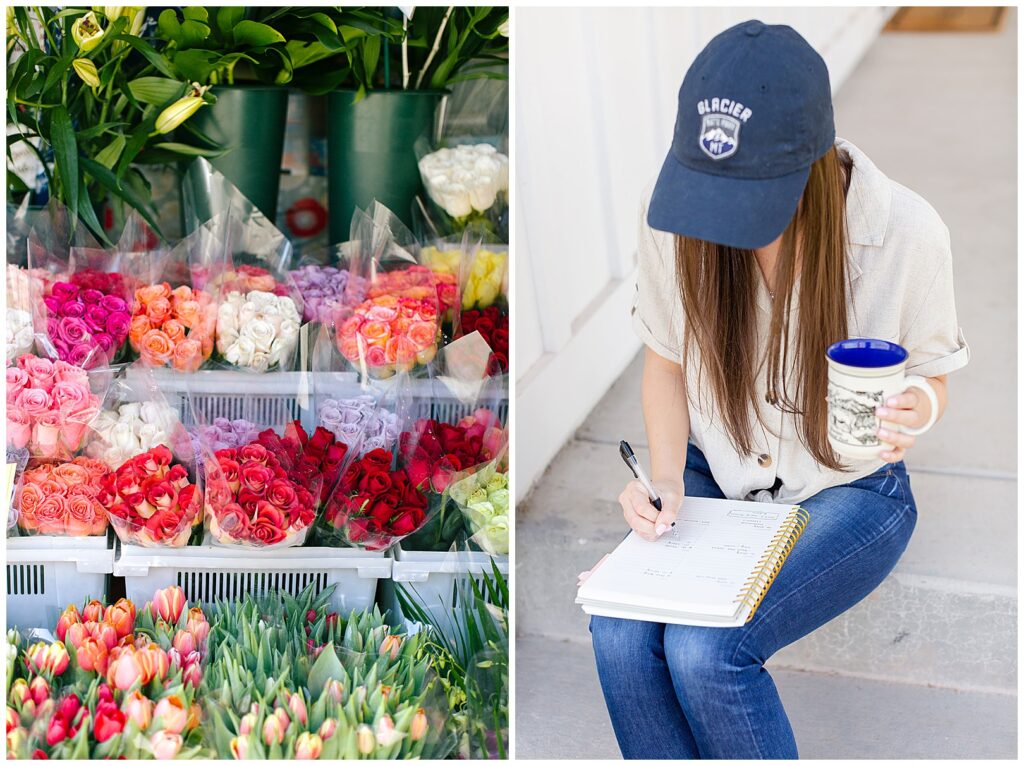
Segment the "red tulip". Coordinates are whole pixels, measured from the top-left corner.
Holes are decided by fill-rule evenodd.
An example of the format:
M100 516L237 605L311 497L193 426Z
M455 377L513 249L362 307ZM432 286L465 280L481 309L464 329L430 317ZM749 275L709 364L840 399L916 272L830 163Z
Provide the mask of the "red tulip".
M176 624L186 604L185 594L179 586L172 586L155 592L150 608L154 619L159 617L172 625Z
M67 725L63 719L57 716L51 718L46 731L46 741L49 746L53 746L64 740L67 736Z
M56 715L62 718L69 723L73 723L76 716L82 708L82 703L76 694L71 694L62 699L56 710Z
M32 699L37 706L41 704L50 697L50 686L43 676L38 676L31 681L30 688Z
M108 647L103 641L91 637L83 640L77 651L77 657L78 663L82 670L103 674L107 672L108 658Z
M16 710L11 707L6 707L6 732L9 733L20 725L20 718Z
M124 713L111 703L99 703L93 724L93 734L98 742L105 742L123 730L126 723L126 717Z
M58 620L56 628L56 632L59 640L65 641L65 639L68 627L74 624L78 624L82 622L81 617L75 605L71 604L63 611Z
M90 621L94 622L98 622L102 621L104 612L104 606L102 602L98 600L92 600L87 604L82 613L82 621L86 622Z

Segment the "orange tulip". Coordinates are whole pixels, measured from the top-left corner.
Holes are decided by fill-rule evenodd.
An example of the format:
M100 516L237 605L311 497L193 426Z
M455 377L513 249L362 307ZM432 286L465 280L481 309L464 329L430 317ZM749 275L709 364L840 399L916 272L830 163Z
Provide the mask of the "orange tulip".
M103 603L94 599L87 604L82 613L82 621L85 622L91 621L98 622L103 619L104 607Z
M402 640L400 636L394 635L387 635L381 644L379 652L381 654L390 654L390 659L395 659L400 651Z
M88 636L77 649L77 660L81 669L90 672L96 672L102 675L106 673L108 665L108 647L102 640Z
M129 695L125 699L122 710L128 718L135 722L139 729L144 732L152 721L154 705L153 701L144 695L139 690L135 690Z
M50 687L46 679L41 676L37 676L32 681L29 687L32 699L37 706L41 704L50 697Z
M122 599L107 608L104 617L104 621L114 627L118 638L122 638L132 632L134 628L134 606L126 599Z
M154 720L161 729L169 733L178 734L185 730L188 722L188 713L181 698L175 694L158 701L154 710Z
M429 728L429 723L423 708L419 708L414 716L410 725L410 736L413 741L418 741L425 736Z
M78 624L82 622L81 617L75 605L71 604L63 611L58 620L56 628L57 636L59 640L64 641L69 627L74 624Z

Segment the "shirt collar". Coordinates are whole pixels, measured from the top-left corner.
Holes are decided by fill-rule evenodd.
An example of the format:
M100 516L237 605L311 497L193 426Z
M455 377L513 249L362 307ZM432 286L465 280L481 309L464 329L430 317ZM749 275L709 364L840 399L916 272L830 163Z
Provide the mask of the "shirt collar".
M879 247L883 246L889 219L892 196L890 181L861 150L847 140L837 139L836 146L848 153L853 163L853 168L846 202L847 232L851 244L864 246ZM859 261L859 254L855 248L849 261L853 278L859 277L862 271Z

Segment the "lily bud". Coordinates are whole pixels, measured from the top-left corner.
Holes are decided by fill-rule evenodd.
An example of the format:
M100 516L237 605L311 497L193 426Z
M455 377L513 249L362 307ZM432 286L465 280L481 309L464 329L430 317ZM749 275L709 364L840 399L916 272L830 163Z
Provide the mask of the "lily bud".
M170 760L175 758L182 746L183 740L180 734L173 734L166 731L157 731L150 739L150 745L152 748L154 758L158 760Z
M236 737L230 740L230 748L233 758L237 760L243 760L247 758L248 752L248 740L243 737Z
M74 41L82 52L87 52L95 48L103 38L104 31L94 13L90 11L73 23L71 33Z
M202 93L207 89L194 84L190 93L181 98L163 110L157 119L155 128L157 133L163 134L171 131L178 127L187 120L206 103L202 97Z
M263 739L266 745L279 744L284 741L284 731L279 718L275 715L270 715L265 720L262 732Z
M357 748L361 754L366 755L373 753L376 748L376 739L373 731L370 726L364 723L359 725L356 732L357 740Z
M410 725L410 736L413 741L418 741L424 737L428 731L429 725L427 717L423 708L419 708L413 718Z
M83 82L89 86L95 88L100 86L100 82L97 69L95 65L91 60L84 58L77 58L72 61L72 65L76 73Z
M30 688L32 698L36 705L41 705L44 701L50 697L50 686L43 676L38 676L31 681Z
M303 732L297 737L295 748L295 760L317 760L322 752L323 744L321 739L318 735L307 732Z
M318 733L321 739L325 741L331 738L337 729L337 723L335 719L331 718L326 718L321 725Z
M401 637L396 635L387 635L381 644L379 652L381 655L388 654L392 660L396 658L400 650L402 641Z

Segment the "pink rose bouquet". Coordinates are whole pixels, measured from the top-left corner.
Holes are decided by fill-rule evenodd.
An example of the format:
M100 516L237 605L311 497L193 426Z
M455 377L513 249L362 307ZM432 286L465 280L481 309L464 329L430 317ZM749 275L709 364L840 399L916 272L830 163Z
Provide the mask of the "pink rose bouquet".
M91 391L87 373L81 368L60 360L54 361L27 353L18 359L16 366L7 369L7 443L18 448L26 447L33 457L55 460L69 460L79 448L88 425L99 411L100 398Z
M131 323L131 308L122 296L125 284L121 275L90 271L73 275L72 281L54 283L43 301L46 331L49 340L61 360L82 367L95 367L114 359L128 335Z

